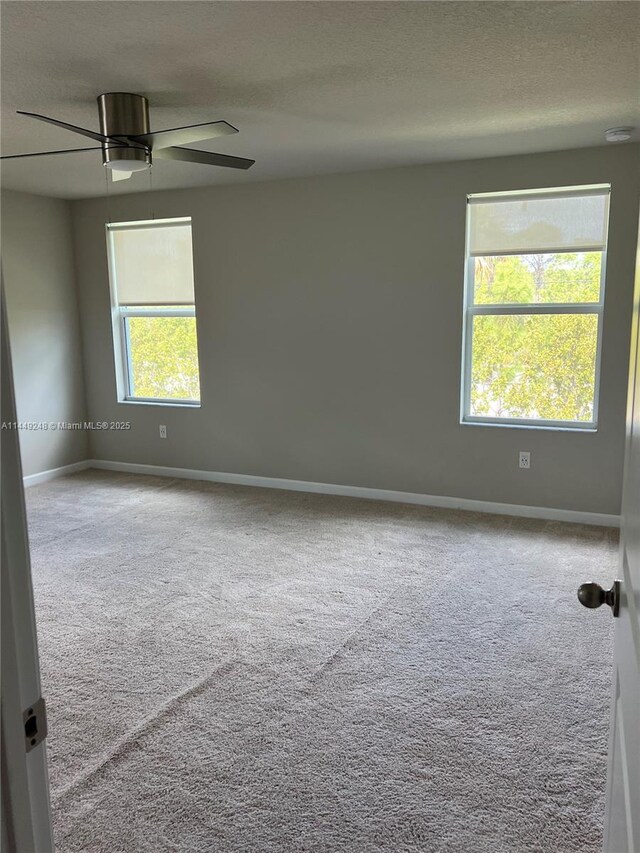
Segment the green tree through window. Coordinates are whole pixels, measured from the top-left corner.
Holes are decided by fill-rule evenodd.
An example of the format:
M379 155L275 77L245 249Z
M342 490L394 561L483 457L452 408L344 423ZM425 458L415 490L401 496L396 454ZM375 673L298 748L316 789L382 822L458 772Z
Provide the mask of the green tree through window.
M553 314L549 315L480 315L473 318L472 334L471 413L480 416L590 422L593 417L598 314ZM599 302L601 253L489 257L475 259L475 303L480 304L519 304L534 303Z
M146 398L183 399L197 400L200 396L196 323L195 317L128 317L127 322L132 384L132 396Z

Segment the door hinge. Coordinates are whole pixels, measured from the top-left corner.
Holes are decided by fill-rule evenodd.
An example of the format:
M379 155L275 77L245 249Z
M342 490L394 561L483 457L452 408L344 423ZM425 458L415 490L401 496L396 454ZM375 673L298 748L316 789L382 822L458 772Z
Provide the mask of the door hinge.
M25 744L26 752L29 752L40 744L47 736L47 723L46 710L44 698L40 697L36 702L28 707L23 713L23 718L25 737Z

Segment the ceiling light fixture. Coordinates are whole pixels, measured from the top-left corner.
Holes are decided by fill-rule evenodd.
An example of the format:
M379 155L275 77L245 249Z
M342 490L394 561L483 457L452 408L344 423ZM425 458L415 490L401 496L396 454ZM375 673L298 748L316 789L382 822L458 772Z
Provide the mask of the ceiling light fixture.
M143 96L126 93L108 93L98 96L100 133L106 137L116 138L145 135L150 133L148 100ZM114 172L127 172L127 177L133 172L147 170L151 165L151 152L141 141L136 147L127 147L120 145L109 146L108 144L103 146L103 165Z
M607 129L605 132L605 140L610 143L614 143L625 142L631 139L634 129L635 128L628 126L620 127Z

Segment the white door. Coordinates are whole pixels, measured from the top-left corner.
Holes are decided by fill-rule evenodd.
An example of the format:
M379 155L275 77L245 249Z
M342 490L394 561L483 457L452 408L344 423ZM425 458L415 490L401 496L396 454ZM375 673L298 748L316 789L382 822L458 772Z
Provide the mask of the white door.
M614 655L614 681L609 749L609 761L604 850L608 853L640 853L640 246L639 242L636 270L628 407L626 432L627 436L622 515L620 570L620 610L615 622Z
M50 853L53 849L51 830L46 753L44 711L39 701L41 693L33 598L21 467L17 431L11 428L1 430L1 590L2 692L1 711L2 761L2 787L0 835L3 853ZM15 405L3 288L1 294L2 331L0 359L2 388L0 418L7 425L16 421Z

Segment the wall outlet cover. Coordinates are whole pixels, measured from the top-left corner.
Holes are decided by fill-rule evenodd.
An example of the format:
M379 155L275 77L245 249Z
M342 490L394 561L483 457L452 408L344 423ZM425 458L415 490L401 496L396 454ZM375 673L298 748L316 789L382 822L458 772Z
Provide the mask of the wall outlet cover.
M519 467L522 469L530 469L530 451L519 451Z
M166 439L167 437L167 429L166 425L159 425L159 430L160 438L162 439Z

